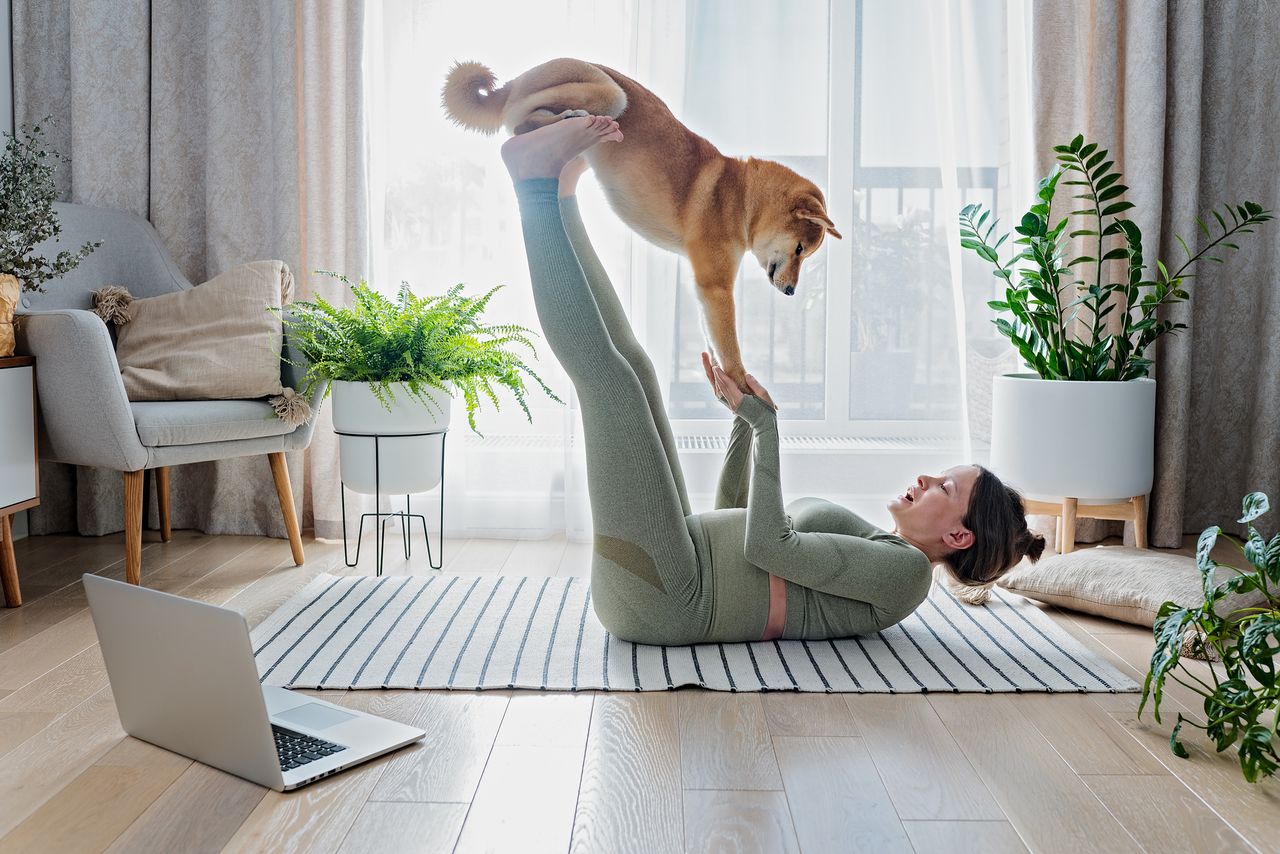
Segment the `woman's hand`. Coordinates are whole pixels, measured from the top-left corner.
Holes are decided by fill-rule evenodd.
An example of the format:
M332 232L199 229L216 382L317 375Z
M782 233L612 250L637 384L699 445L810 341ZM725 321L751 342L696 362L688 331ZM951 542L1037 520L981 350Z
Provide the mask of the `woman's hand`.
M709 352L703 351L702 358L704 369L716 397L732 411L736 412L743 399L743 393L736 383L717 365L713 365ZM766 389L750 374L746 374L746 380L749 392L776 412L777 407Z
M720 370L718 365L713 364L712 358L709 352L703 351L701 355L703 367L713 394L718 400L731 410L736 410L736 406L742 396L735 383L734 390L738 392L738 400L731 404L720 388L715 373Z

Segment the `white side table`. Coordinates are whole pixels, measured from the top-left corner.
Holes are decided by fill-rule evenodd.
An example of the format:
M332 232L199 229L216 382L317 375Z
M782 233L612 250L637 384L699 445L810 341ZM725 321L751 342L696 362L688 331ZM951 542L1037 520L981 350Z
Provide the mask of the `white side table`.
M11 515L39 504L38 459L36 416L35 358L16 356L0 358L0 578L7 607L18 607L22 602L13 545Z

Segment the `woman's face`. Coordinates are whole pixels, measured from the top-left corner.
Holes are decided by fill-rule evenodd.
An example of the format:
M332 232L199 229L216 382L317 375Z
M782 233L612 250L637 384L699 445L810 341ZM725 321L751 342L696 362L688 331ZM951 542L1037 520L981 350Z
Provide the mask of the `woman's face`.
M971 547L974 535L962 523L968 510L973 488L979 474L978 467L970 465L950 468L939 475L920 475L911 487L888 502L887 507L894 519L898 533L914 543L927 547L927 551L943 554Z

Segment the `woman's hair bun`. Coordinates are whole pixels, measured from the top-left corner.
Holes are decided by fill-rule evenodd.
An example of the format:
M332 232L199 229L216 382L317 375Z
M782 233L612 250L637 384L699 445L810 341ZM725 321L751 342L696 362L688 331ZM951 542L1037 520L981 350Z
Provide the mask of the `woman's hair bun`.
M1028 530L1025 532L1024 549L1024 553L1034 562L1038 560L1045 549L1046 541L1042 535L1036 534Z

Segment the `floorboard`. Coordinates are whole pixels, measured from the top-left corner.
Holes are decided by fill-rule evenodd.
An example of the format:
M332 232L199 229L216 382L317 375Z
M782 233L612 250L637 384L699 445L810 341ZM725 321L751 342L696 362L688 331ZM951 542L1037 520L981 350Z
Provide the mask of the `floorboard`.
M26 604L0 615L0 851L470 851L491 850L608 852L897 850L950 851L1272 850L1280 832L1280 781L1246 784L1233 753L1220 755L1192 731L1186 740L1192 759L1176 759L1167 748L1172 716L1200 711L1195 693L1175 686L1167 694L1164 725L1136 717L1137 695L905 695L727 694L690 689L649 693L377 691L317 693L334 702L415 723L428 732L422 743L290 794L282 795L128 738L120 728L79 579L84 570L121 578L124 546L119 538L31 537L16 545ZM147 532L142 566L146 586L239 610L254 626L320 573L355 574L373 570L372 540L367 538L360 567L345 567L341 544L306 542L307 563L295 568L283 539L206 536L181 530L166 544ZM535 541L445 540L446 572L589 576L592 545L559 538ZM1142 680L1152 648L1150 630L1047 607L1049 618L1130 676ZM386 574L432 574L419 540L407 561L389 531Z

